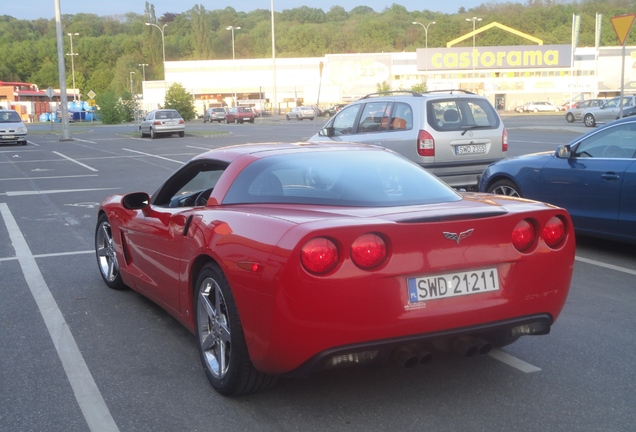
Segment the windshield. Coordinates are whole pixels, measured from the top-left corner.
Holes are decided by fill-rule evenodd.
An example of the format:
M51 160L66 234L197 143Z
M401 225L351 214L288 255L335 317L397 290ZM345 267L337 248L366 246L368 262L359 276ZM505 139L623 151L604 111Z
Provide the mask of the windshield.
M20 123L21 119L18 113L14 111L7 111L9 112L4 112L0 113L0 123Z
M239 174L226 195L222 204L274 203L292 203L322 205L379 207L413 205L454 201L462 199L458 194L435 177L420 167L395 154L382 151L322 151L300 154L289 154L273 156L258 160L249 165Z

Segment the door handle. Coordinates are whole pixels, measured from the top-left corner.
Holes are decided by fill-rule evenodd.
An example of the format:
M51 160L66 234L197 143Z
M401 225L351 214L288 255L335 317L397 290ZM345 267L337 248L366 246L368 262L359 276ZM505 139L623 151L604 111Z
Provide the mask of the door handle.
M601 178L605 180L616 180L620 178L618 174L614 173L606 173L601 175Z

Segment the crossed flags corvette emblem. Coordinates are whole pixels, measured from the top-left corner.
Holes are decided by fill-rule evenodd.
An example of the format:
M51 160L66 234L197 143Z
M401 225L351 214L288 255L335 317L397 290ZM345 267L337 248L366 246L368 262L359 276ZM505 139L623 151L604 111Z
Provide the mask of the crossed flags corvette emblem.
M469 230L459 233L443 232L444 236L448 239L456 241L457 244L459 244L461 240L466 238L470 236L473 233L474 229L469 229Z

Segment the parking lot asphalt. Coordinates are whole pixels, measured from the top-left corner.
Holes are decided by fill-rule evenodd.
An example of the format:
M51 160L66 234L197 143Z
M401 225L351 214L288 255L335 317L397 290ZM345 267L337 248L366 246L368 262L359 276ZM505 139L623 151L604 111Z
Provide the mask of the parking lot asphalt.
M550 336L528 337L490 355L467 360L445 355L414 371L395 368L345 370L321 374L300 380L284 380L271 391L238 399L220 397L209 385L199 364L194 337L155 304L131 291L118 292L105 288L96 266L93 241L97 206L108 194L137 191L151 192L180 165L207 149L243 142L302 141L315 133L322 123L273 121L252 125L204 125L193 121L185 138L140 139L134 126L73 125L71 141L60 141L59 129L46 125L33 126L27 147L0 146L0 320L0 431L198 431L222 429L229 431L381 431L392 429L411 431L631 431L636 423L636 344L630 330L636 328L635 246L578 237L575 272L568 301ZM587 130L580 124L568 125L557 116L504 116L511 148L520 153L552 148Z

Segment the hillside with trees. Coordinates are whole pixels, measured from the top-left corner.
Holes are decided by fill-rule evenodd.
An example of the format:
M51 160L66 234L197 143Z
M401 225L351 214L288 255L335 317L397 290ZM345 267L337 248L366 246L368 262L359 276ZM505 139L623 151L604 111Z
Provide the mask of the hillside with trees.
M396 3L379 13L366 6L358 6L348 11L339 5L326 10L302 6L275 14L276 57L311 57L329 54L414 51L425 44L424 28L412 22L437 22L428 31L428 47L445 47L447 42L472 31L472 23L465 20L474 16L482 18L480 26L497 22L543 39L545 44L569 44L571 40L571 24L573 14L581 14L580 46L593 46L596 14L603 14L601 46L617 46L618 42L610 21L611 16L633 13L636 9L635 0L526 0L525 4L514 3L492 4L486 3L469 10L460 9L456 14L445 14L423 10L410 11ZM166 61L232 59L231 33L226 26L242 27L235 31L235 58L271 58L271 15L269 9L259 9L248 12L238 12L230 7L220 10L207 10L199 4L183 14L167 13L157 17L153 4L146 2L143 14L129 13L116 16L99 16L91 14L62 15L65 53L71 52L67 33L80 33L73 40L75 79L76 85L84 95L90 88L97 93L108 91L119 93L130 90L129 71L137 71L137 77L142 75L140 64L145 64L146 80L163 79L161 31L147 22L164 28ZM55 19L21 20L5 15L0 18L0 80L36 83L41 88L58 87ZM476 36L479 46L523 45L531 42L499 29L494 29ZM632 30L626 45L636 45L636 34ZM67 56L67 69L70 73L70 56ZM471 39L464 42L466 46L472 43ZM70 87L71 74L67 73Z

